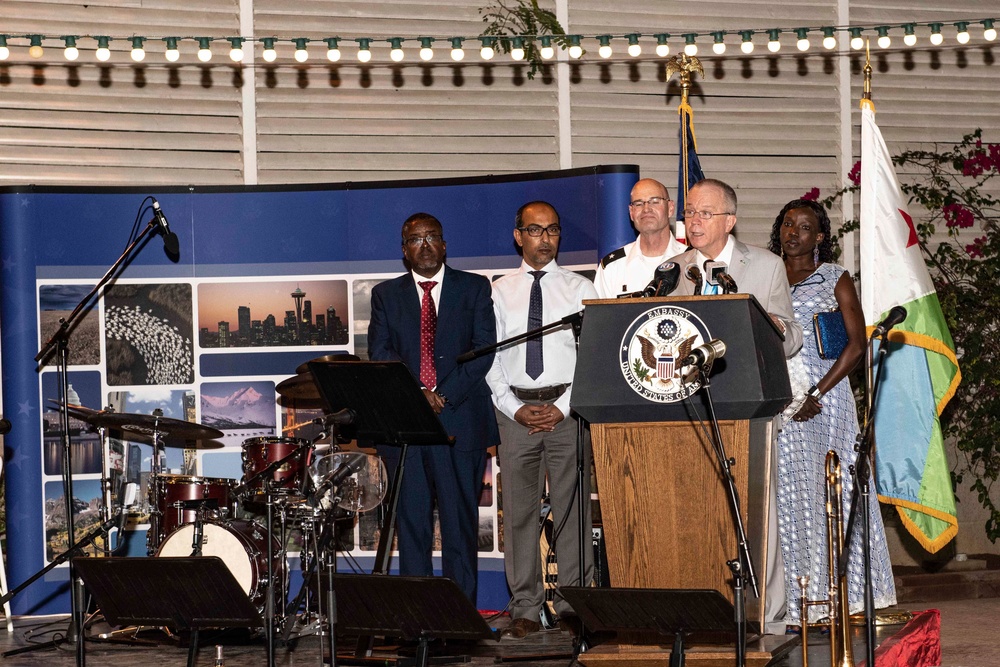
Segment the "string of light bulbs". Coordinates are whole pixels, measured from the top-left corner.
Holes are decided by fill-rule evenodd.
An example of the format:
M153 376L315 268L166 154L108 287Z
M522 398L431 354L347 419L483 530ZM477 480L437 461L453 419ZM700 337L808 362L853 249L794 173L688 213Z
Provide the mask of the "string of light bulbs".
M668 57L671 52L670 39L683 39L682 52L692 57L699 52L698 38L711 38L712 53L723 55L727 49L726 36L739 36L741 53L752 54L756 48L754 37L766 36L766 49L774 54L781 50L780 36L784 32L795 33L797 50L804 52L812 48L811 34L822 35L820 45L828 51L838 47L838 32L854 51L864 48L867 36L873 37L880 50L892 47L892 33L903 32L902 43L910 48L918 44L917 29L928 28L927 41L934 46L941 46L946 40L942 30L955 28L954 40L963 46L971 41L970 26L981 25L983 41L996 41L995 17L951 22L912 22L866 26L828 26L785 29L774 28L671 33L667 32L584 35L529 35L458 37L339 37L313 38L173 36L166 37L87 35L0 34L0 61L10 60L12 48L26 43L28 55L35 60L44 56L44 42L61 41L66 61L77 61L81 54L78 42L88 40L95 43L94 57L101 62L109 61L112 54L110 47L112 41L130 43L130 58L137 63L146 60L146 42L164 42L164 57L169 62L179 62L181 55L180 46L186 42L197 42L197 57L200 62L209 63L214 56L212 42L229 43L229 58L236 63L244 62L247 45L261 44L261 58L270 64L278 60L278 46L293 44L292 56L296 62L305 63L310 59L309 43L325 44L327 61L337 62L342 58L341 43L356 43L356 59L363 64L372 61L372 45L388 43L390 60L401 63L406 57L405 44L414 44L420 61L430 61L437 55L433 44L440 42L447 45L450 58L455 62L465 60L465 42L479 42L479 55L482 60L491 60L498 54L498 40L505 39L512 61L523 61L526 56L526 47L536 41L539 55L544 61L555 58L557 48L565 48L570 59L580 59L584 54L583 42L596 41L598 54L603 59L611 58L615 53L613 42L625 42L627 56L638 59L643 53L642 40L655 40L654 52L657 57Z

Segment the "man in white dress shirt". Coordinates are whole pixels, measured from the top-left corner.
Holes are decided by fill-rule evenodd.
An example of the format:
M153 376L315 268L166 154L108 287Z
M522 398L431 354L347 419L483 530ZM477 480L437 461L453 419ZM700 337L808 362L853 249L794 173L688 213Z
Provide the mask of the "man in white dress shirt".
M665 186L654 179L641 179L633 187L630 194L629 213L638 234L637 240L606 255L599 263L594 281L598 293L601 298L614 298L620 294L640 291L649 283L657 266L672 257L685 251L687 247L675 239L670 228L670 218L675 214L675 204L670 198Z
M540 629L539 619L544 597L539 540L539 502L544 492L544 477L547 472L558 560L560 585L580 585L579 514L577 480L577 418L570 412L570 397L576 359L575 337L570 325L500 350L486 379L493 393L501 439L498 455L501 473L506 577L513 596L510 611L513 619L503 636L521 638ZM557 211L547 202L536 201L523 205L515 217L514 238L524 257L519 271L496 280L492 289L499 341L581 311L583 299L598 298L594 286L582 276L560 267L556 262L561 230ZM586 543L583 586L589 585L593 577L591 540L590 481L587 473L583 488ZM573 631L578 626L571 608L557 591L554 604L562 628ZM590 471L591 450L588 433L584 445L584 470Z

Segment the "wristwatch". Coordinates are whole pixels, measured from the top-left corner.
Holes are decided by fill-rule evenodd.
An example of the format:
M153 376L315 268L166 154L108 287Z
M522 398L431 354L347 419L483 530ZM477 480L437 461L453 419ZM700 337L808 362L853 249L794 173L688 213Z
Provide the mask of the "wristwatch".
M817 385L813 385L807 390L806 395L807 397L811 397L819 401L825 394L819 389Z

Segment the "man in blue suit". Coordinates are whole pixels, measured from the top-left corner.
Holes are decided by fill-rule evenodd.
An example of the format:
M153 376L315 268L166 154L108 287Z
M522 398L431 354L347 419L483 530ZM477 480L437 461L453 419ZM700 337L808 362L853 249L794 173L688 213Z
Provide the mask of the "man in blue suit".
M426 213L414 213L402 226L402 251L409 273L376 286L371 294L371 318L368 335L369 355L372 361L401 360L420 383L428 401L450 436L455 438L454 445L415 446L408 448L397 515L399 570L403 576L432 576L433 512L436 502L441 531L443 575L453 580L475 605L477 584L478 506L488 447L500 442L489 388L484 379L494 360L492 353L459 365L455 359L461 354L496 342L496 327L489 280L482 276L452 269L444 264L447 250L440 221ZM383 446L378 449L391 475L399 461L399 448Z

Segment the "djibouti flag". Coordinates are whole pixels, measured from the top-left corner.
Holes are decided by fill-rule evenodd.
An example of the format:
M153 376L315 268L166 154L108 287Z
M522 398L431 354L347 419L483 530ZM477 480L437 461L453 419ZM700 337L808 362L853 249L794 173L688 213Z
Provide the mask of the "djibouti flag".
M889 334L890 353L886 360L874 409L877 493L880 501L895 505L907 530L931 553L938 551L959 532L954 495L938 416L954 394L961 377L951 337L919 245L916 229L907 208L888 150L876 124L874 108L869 100L862 100L860 241L861 253L862 304L869 334L893 306L904 306L908 317Z

